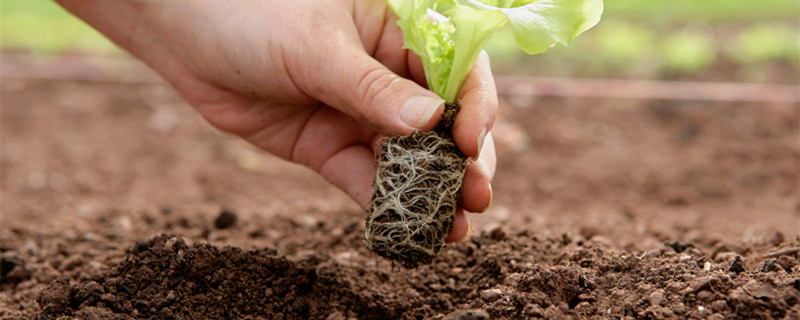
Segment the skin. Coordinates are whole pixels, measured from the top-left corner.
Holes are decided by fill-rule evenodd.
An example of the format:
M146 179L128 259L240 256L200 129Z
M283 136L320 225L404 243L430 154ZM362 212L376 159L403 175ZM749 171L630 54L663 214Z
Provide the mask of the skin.
M444 108L432 102L439 97L425 88L425 78L419 57L402 48L402 32L396 25L397 18L382 0L247 0L227 1L205 0L57 0L61 5L154 69L213 126L239 136L268 152L287 160L308 166L347 193L364 208L368 207L375 175L375 153L379 151L378 141L382 136L403 135L434 128ZM465 155L473 158L465 176L454 229L447 239L451 242L467 238L472 231L463 211L483 212L492 201L491 180L495 172L496 158L493 140L490 132L497 110L497 97L487 55L482 52L467 78L459 96L463 106L453 125L454 140ZM405 106L423 106L417 110Z

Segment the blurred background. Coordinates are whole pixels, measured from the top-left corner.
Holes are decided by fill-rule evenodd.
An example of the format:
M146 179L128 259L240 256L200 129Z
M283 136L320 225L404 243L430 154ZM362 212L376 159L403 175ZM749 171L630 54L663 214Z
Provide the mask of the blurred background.
M727 0L676 0L668 1L606 0L604 16L600 24L580 37L569 47L556 47L544 54L529 58L518 49L509 30L497 33L488 46L497 73L566 77L602 77L683 80L687 79L765 83L796 83L800 67L800 2L792 0L733 1ZM122 52L96 32L49 0L0 0L1 8L2 50L47 55L79 52L92 55L123 56Z
M782 83L796 81L800 63L800 2L789 0L739 1L712 0L704 1L683 0L663 1L606 0L602 21L568 47L556 47L546 54L533 58L527 58L515 50L510 33L500 34L490 46L497 69L505 73L523 73L553 76L602 77L679 80L683 79L736 81L764 83ZM522 64L527 68L514 68Z
M484 215L468 214L477 235L483 234L488 253L508 233L532 238L530 249L558 253L558 261L580 246L619 250L641 257L676 256L666 242L701 250L703 260L681 260L675 269L694 273L702 262L727 263L742 255L747 270L758 270L768 249L800 241L800 38L800 0L606 0L602 21L567 47L556 47L543 54L528 57L518 49L508 29L496 34L488 45L500 97L500 116L492 130L498 153L492 204ZM250 248L274 248L291 259L306 259L324 252L338 261L373 261L362 244L365 212L344 193L307 168L268 155L240 139L213 129L145 65L129 56L50 0L0 0L0 255L25 262L13 280L4 282L0 294L0 318L31 319L39 311L35 297L52 281L63 274L74 279L96 279L108 265L121 261L131 244L165 232L190 240ZM362 276L364 268L354 263L351 272ZM0 279L10 268L4 259ZM563 248L553 252L549 244L558 243Z

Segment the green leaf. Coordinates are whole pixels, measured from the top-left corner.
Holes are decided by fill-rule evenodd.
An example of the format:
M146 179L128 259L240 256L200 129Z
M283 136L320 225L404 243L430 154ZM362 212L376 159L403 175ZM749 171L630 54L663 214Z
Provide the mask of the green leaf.
M466 77L473 65L475 60L493 32L510 22L517 44L527 53L534 54L540 53L557 44L567 44L580 34L598 23L603 9L603 0L388 0L389 5L399 18L398 25L404 32L404 48L410 49L421 57L429 88L449 102L454 102Z
M455 44L454 56L452 62L453 67L443 91L441 93L442 98L448 101L455 101L462 85L475 60L493 32L507 23L506 17L500 11L491 11L477 10L467 6L459 6L454 8L451 18L455 28L455 32L453 35L453 40Z
M404 47L411 50L421 57L429 89L441 96L445 90L445 86L450 75L452 66L454 47L452 36L454 32L454 27L447 17L435 11L436 7L447 6L452 7L452 1L436 0L389 0L389 7L399 16L398 26L403 30L404 38ZM434 19L430 16L437 17L441 20Z
M513 1L505 0L485 1L471 0L458 0L464 4L485 10L499 10L504 13L509 20L515 35L518 44L527 54L537 54L545 51L556 44L567 45L579 35L594 26L599 22L603 9L603 0L551 0L529 1L519 0ZM498 3L497 7L486 3ZM510 6L504 6L510 1Z

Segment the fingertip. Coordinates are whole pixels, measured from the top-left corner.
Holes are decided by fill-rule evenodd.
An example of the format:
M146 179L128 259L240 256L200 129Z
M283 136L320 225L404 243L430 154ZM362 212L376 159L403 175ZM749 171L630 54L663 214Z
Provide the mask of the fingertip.
M437 96L423 95L425 96L414 96L405 101L400 112L400 117L406 125L415 130L423 130L432 129L440 121L444 108L445 101Z
M466 217L463 209L458 208L455 214L454 225L452 230L445 240L447 243L451 243L461 241L466 238L471 237L472 233L472 228L469 222Z
M416 131L432 129L440 119L444 108L442 99L436 95L413 81L400 76L364 52L350 52L345 49L343 53L335 55L337 60L328 69L318 72L324 76L315 79L304 88L309 95L329 106L333 107L385 135L406 135Z
M475 156L474 155L473 160L477 160L479 158L483 145L485 141L486 135L488 131L487 127L483 127L480 132L477 139L477 152Z
M485 194L484 198L479 201L480 205L476 205L476 208L481 208L474 211L470 211L472 212L477 213L484 213L491 206L493 199L493 191L492 184L488 182L485 186L485 191L481 194Z
M467 220L468 228L466 234L462 237L463 238L457 241L459 242L469 242L471 239L474 233L473 229L473 225Z
M473 160L467 167L461 191L459 204L467 211L477 213L481 213L487 210L491 203L493 198L492 182L496 168L496 152L491 132L487 136L483 152L477 160Z
M477 158L482 150L486 135L491 129L494 123L498 107L498 101L497 94L487 55L483 52L476 61L473 68L468 75L460 92L461 109L455 121L453 135L457 145L466 156L473 158Z
M462 199L460 203L464 208L474 213L484 213L492 203L493 195L493 190L490 182L481 181L481 182L476 183L470 188L466 190L462 189ZM464 196L468 192L470 196ZM479 179L484 180L481 176Z

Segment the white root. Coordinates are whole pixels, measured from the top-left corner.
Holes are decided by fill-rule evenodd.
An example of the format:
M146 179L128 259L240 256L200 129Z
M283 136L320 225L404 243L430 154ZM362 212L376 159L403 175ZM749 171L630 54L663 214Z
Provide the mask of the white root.
M381 156L378 160L375 184L375 194L370 206L370 212L367 220L366 243L368 249L384 257L398 262L406 267L413 268L420 264L430 263L443 247L445 238L452 229L458 197L466 166L466 158L458 152L451 151L458 150L452 140L443 138L434 132L416 132L409 136L391 138L384 144Z

